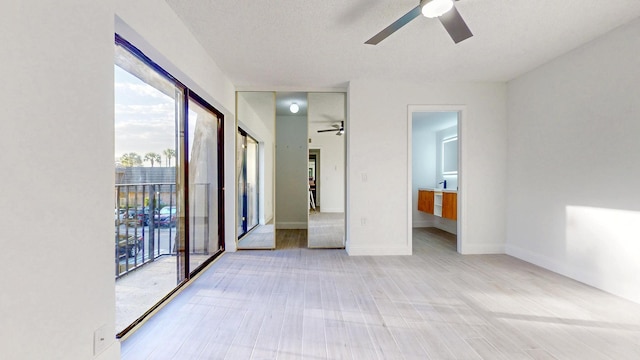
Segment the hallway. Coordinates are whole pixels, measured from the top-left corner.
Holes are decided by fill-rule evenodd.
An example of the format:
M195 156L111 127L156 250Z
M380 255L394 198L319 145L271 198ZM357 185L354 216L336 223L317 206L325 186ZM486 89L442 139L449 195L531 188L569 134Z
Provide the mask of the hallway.
M278 231L278 249L273 251L243 251L225 254L177 297L122 344L122 359L462 359L637 359L640 353L640 306L506 255L461 256L455 252L455 237L435 229L414 229L413 255L388 257L349 257L344 250L314 250L304 248L303 231Z

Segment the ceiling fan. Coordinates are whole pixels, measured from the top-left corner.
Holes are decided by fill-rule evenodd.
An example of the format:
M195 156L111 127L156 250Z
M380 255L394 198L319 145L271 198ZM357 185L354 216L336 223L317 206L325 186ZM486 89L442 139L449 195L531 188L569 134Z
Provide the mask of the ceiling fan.
M316 131L319 133L326 132L336 132L336 135L340 136L344 134L344 121L340 121L340 125L336 124L334 124L332 125L333 129L328 129L320 130Z
M383 30L364 43L366 44L375 45L377 44L404 26L422 13L425 16L431 18L437 17L443 25L455 43L458 43L473 36L473 35L463 19L453 4L454 0L420 0L420 4Z

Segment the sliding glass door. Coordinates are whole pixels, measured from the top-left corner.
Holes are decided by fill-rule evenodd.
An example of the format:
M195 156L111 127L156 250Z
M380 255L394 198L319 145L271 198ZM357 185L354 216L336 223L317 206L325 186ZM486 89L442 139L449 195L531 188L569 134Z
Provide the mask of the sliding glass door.
M237 154L238 158L237 165L238 193L238 197L237 201L238 207L237 219L238 233L238 238L242 237L259 224L258 181L258 175L259 171L258 164L258 142L250 136L243 130L239 128L237 136Z
M115 143L115 235L116 325L120 337L146 316L172 293L223 250L224 229L223 192L223 115L125 40L116 35L114 78L115 117L114 121Z
M189 150L188 155L189 201L189 251L188 255L191 272L196 271L211 255L223 250L222 222L221 218L224 213L221 188L223 181L221 168L223 163L221 144L222 128L222 123L216 110L190 92L188 102L188 137L186 142Z

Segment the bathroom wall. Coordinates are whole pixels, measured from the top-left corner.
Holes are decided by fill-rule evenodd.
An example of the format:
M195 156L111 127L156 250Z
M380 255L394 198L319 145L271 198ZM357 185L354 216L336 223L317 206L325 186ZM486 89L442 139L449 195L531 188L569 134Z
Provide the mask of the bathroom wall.
M431 188L435 187L436 181L436 160L435 156L436 148L436 132L432 129L432 125L429 120L420 119L414 116L412 123L412 203L411 207L412 211L412 227L429 227L433 226L434 216L417 210L418 196L418 189L423 188Z

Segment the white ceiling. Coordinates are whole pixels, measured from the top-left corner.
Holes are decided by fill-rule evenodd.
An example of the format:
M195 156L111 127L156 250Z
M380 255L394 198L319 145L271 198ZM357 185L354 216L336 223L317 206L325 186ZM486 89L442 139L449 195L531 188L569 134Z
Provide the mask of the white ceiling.
M313 1L287 0L272 1L238 0L166 0L220 67L239 89L299 89L344 87L348 81L360 78L377 78L416 81L507 81L607 32L640 16L640 0L461 0L455 5L475 35L469 39L455 45L438 20L419 17L376 46L364 45L365 41L419 4L417 0L335 0Z

